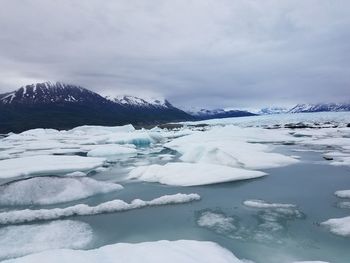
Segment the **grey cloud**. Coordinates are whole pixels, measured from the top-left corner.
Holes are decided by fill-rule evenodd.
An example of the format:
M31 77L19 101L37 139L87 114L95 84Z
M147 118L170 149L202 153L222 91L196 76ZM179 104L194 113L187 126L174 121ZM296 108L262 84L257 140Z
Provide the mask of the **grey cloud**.
M239 0L145 1L107 0L102 2L95 0L77 1L63 0L59 1L37 0L2 0L0 14L0 92L6 92L28 83L47 80L75 83L104 94L120 94L164 96L179 106L218 107L244 107L326 101L349 101L350 49L350 2L343 0L277 1Z

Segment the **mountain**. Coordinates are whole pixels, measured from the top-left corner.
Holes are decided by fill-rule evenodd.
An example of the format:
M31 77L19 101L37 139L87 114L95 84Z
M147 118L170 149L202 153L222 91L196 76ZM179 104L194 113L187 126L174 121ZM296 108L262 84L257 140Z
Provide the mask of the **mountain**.
M239 110L233 110L217 109L211 110L205 109L201 109L197 111L195 110L188 110L187 113L191 115L200 120L214 119L219 118L242 117L245 116L255 116L256 114L251 113L251 112Z
M350 111L350 103L320 103L318 104L299 104L294 107L287 112L292 113L312 112L331 112L329 111L335 112L346 111Z
M82 125L104 125L108 126L128 124L129 123L136 125L142 126L167 122L174 121L194 120L194 117L175 107L165 100L161 101L159 100L151 102L139 98L128 96L121 98L109 99L87 89L78 86L66 84L58 82L57 83L45 82L24 86L15 91L0 95L0 133L15 132L20 132L28 129L41 127L42 128L68 129Z
M140 98L133 96L129 96L123 95L125 96L118 96L114 98L109 97L105 97L108 99L115 103L116 103L123 106L128 105L129 107L140 108L146 108L163 109L167 109L174 108L174 106L168 101L164 99L148 99Z

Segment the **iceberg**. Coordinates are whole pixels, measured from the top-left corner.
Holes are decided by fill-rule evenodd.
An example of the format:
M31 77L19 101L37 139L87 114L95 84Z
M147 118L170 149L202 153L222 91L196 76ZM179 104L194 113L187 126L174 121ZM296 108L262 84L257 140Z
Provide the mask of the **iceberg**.
M0 212L0 224L16 224L41 220L51 220L74 216L83 216L119 212L151 206L156 206L165 205L186 203L200 200L200 196L197 194L183 194L179 193L172 195L165 195L149 201L145 201L140 199L134 199L130 204L118 199L102 203L96 206L91 206L84 204L80 204L63 208L41 209L33 210L31 209L17 210L5 212Z
M93 250L78 250L64 249L52 250L30 255L24 257L5 261L4 263L33 263L42 262L59 263L64 262L87 263L97 263L101 262L106 263L161 263L165 262L170 263L214 263L243 263L243 261L239 260L233 253L213 242L204 241L186 240L171 241L161 240L161 241L138 243L134 244L122 243L104 246Z
M90 245L93 238L93 232L91 228L88 224L82 222L69 220L64 220L41 224L24 225L14 226L9 226L0 228L0 260L16 257L51 249L67 248L74 249L83 249Z
M111 192L122 189L122 185L99 181L89 178L83 178L47 177L35 177L28 179L13 182L0 186L0 205L46 205L72 201L86 198L93 195Z
M39 155L37 156L23 157L11 159L0 160L0 179L10 178L23 176L38 175L60 174L64 173L68 173L78 171L88 171L103 165L106 159L102 158L84 157L78 156L44 155Z
M162 184L181 186L186 186L205 185L219 183L230 182L240 180L244 180L256 178L266 175L266 173L258 171L254 171L243 169L220 165L197 163L189 163L176 162L172 163L168 163L164 165L159 165L155 164L147 166L139 166L130 171L128 178L131 179L136 179L148 182L158 182Z

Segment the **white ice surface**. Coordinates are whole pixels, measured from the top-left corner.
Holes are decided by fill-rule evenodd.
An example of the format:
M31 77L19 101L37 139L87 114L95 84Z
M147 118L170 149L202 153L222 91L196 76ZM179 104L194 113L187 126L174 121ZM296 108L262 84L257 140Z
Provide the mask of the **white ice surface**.
M330 231L331 232L337 235L348 237L350 237L350 216L347 217L330 219L326 221L321 223L321 225L326 226Z
M44 205L66 202L86 198L93 195L119 190L123 188L121 185L117 184L99 181L89 178L80 178L44 177L37 177L14 182L0 186L0 205Z
M292 139L285 132L277 131L265 131L259 128L243 128L231 126L225 127L216 127L211 130L178 138L164 145L164 146L177 151L182 155L180 159L185 162L218 164L247 169L263 169L284 166L299 162L298 160L286 155L271 152L274 148L266 144L255 143L258 142L271 142L288 141Z
M133 148L131 145L124 146L116 144L108 144L104 145L99 145L94 148L87 153L87 156L92 157L101 157L115 155L128 155L137 153L137 151L134 146Z
M255 199L251 199L253 200L247 200L243 202L244 205L248 207L257 208L292 208L296 207L295 205L291 204L273 203L270 203L263 200Z
M0 178L7 178L32 175L57 174L67 173L77 171L86 171L102 166L106 159L101 158L97 158L76 156L46 155L38 155L40 156L35 156L16 158L12 159L0 160Z
M265 173L258 171L254 171L243 169L220 165L199 163L179 163L168 163L164 165L156 165L158 164L137 167L129 173L129 179L137 179L148 182L158 182L162 184L181 186L186 186L203 185L249 179L261 177L265 175Z
M51 249L67 248L76 249L82 249L89 245L93 238L93 233L91 227L87 224L82 222L69 220L64 220L60 221L55 221L44 224L21 225L15 226L9 226L0 228L0 261L9 258L22 256L33 253ZM36 261L40 263L45 261Z
M333 160L330 164L332 165L339 166L350 166L350 152L348 156L339 157L338 156L334 162Z
M82 216L124 211L141 208L149 206L155 206L186 203L199 200L200 200L200 196L197 194L185 194L177 193L179 194L165 195L149 201L145 201L140 199L134 199L130 204L118 199L102 203L96 206L89 206L85 204L80 204L63 208L41 209L33 210L31 209L17 210L5 212L0 212L0 224L16 224L41 220L52 220L65 217L81 215Z
M42 262L59 263L63 262L86 263L162 263L236 263L243 263L228 250L221 247L217 244L212 242L186 240L170 241L161 240L163 241L147 242L134 244L122 243L105 246L97 249L84 251L85 250L72 250L64 249L47 251L36 254L26 256L21 258L6 261L3 263L35 263Z
M211 229L215 229L218 233L224 233L230 231L236 230L236 226L234 224L234 220L232 217L228 217L223 214L209 211L206 211L201 214L197 221L197 223L199 226Z
M104 126L96 126L90 125L80 126L68 131L69 133L78 134L88 134L97 135L109 133L124 132L131 132L135 131L135 128L130 124L122 126L110 126L112 127Z
M350 198L350 190L338 190L340 191L336 191L335 194L337 196L341 198Z

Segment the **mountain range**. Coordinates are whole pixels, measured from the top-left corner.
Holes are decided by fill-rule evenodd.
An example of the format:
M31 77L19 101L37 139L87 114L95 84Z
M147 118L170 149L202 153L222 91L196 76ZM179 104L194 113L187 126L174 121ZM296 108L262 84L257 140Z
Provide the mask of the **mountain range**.
M24 86L12 92L0 94L0 133L17 132L39 127L44 128L67 129L82 125L104 125L108 126L128 124L130 123L136 126L142 127L169 122L235 117L285 113L315 112L328 111L350 111L350 103L341 103L299 104L290 109L283 107L275 107L265 108L254 111L223 109L210 109L190 110L184 111L174 106L165 99L147 99L130 96L104 97L94 92L79 86L56 82L57 83L45 82Z
M195 120L194 117L175 107L171 103L166 100L160 101L161 100L150 101L130 96L126 96L114 98L106 98L96 93L82 87L56 82L58 83L45 82L24 86L12 92L0 95L0 133L16 132L39 127L44 128L67 129L82 125L104 125L109 126L126 124L130 123L136 126L144 126L173 121Z

